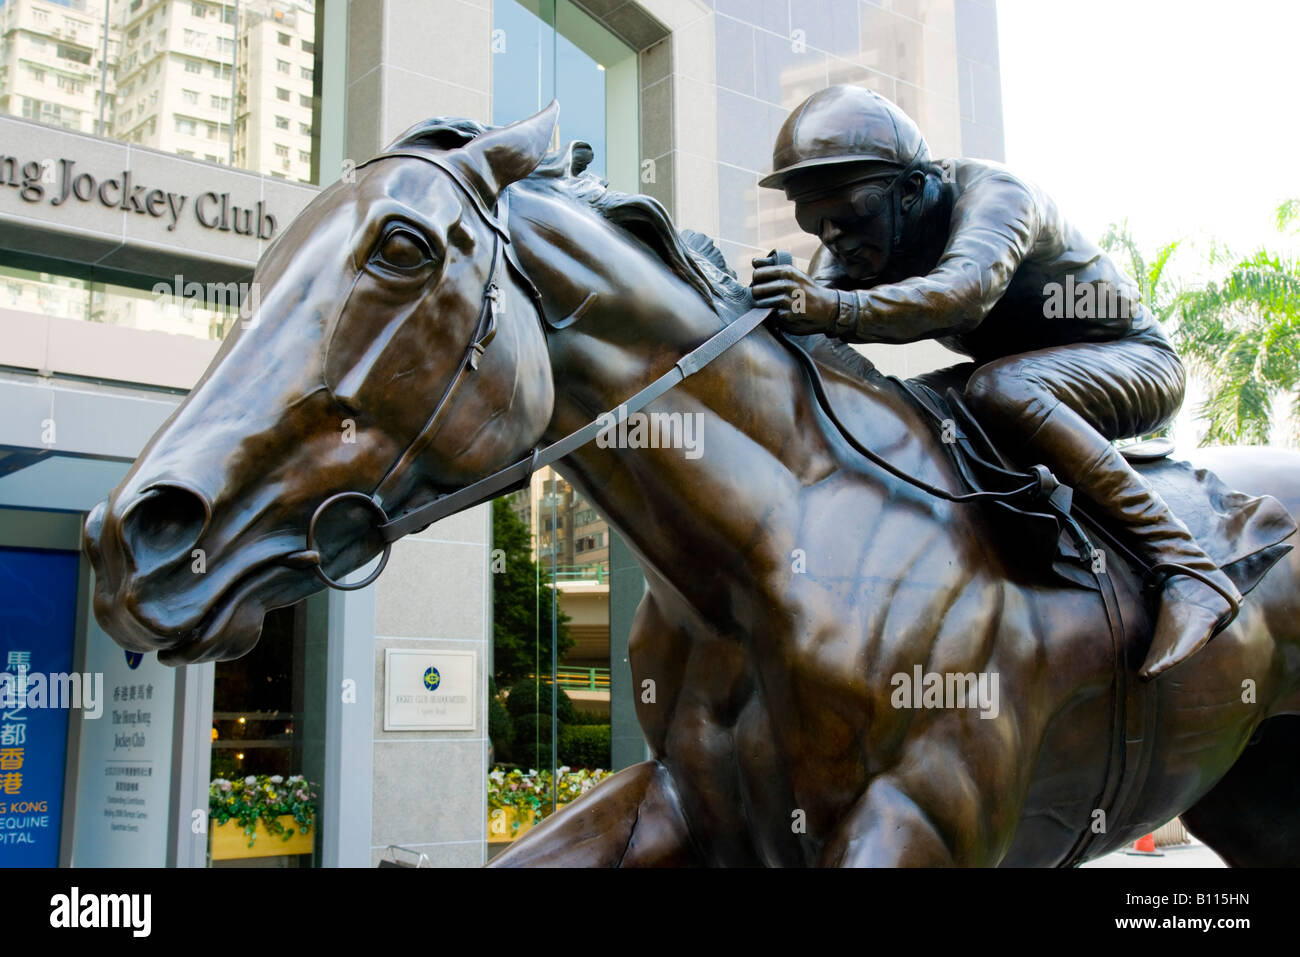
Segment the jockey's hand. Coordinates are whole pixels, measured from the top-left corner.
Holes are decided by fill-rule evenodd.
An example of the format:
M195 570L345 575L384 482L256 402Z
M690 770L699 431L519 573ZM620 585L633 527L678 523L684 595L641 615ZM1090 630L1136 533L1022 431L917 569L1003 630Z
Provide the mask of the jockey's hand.
M795 335L827 333L832 330L839 311L839 299L837 291L818 284L794 265L773 265L769 258L755 258L751 288L756 307L775 307L774 320L779 327Z

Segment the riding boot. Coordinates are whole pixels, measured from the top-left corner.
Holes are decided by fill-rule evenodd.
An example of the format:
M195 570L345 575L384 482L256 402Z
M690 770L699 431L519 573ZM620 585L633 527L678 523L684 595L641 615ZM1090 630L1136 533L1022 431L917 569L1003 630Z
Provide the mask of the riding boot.
M1167 573L1151 648L1139 673L1145 679L1151 679L1189 658L1232 621L1242 596L1148 482L1129 465L1117 449L1068 406L1058 403L1026 445L1027 460L1036 459L1048 465L1062 482L1087 498L1105 518L1109 518L1153 572Z

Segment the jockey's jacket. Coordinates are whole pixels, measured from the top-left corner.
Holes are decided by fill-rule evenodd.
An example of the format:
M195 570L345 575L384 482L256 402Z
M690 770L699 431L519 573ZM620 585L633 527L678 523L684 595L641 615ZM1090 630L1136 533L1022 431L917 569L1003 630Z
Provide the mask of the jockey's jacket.
M967 159L944 161L954 194L948 243L928 274L856 290L857 309L831 333L850 342L904 343L932 339L979 362L1065 344L1152 335L1163 338L1149 310L1141 305L1137 285L1097 246L1066 221L1052 199L1035 186L993 162ZM815 281L840 290L851 291L862 284L846 274L831 250L822 244L814 255L808 272Z

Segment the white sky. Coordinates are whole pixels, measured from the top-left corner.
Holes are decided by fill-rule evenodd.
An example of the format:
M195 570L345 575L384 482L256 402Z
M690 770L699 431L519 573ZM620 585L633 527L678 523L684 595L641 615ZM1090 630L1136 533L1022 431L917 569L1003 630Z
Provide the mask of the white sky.
M1300 1L1276 0L997 0L999 42L1007 167L1044 187L1069 219L1097 241L1110 223L1125 219L1145 256L1175 238L1185 240L1170 268L1174 278L1191 285L1209 279L1203 262L1212 237L1240 256L1261 248L1300 256L1300 237L1282 237L1273 226L1276 206L1300 191ZM1203 426L1193 420L1204 389L1193 380L1174 434L1181 451L1195 445ZM1275 405L1273 444L1285 443L1285 401Z
M997 0L1007 166L1044 187L1071 221L1097 240L1111 221L1127 220L1144 253L1181 235L1206 246L1211 235L1242 254L1261 246L1300 252L1300 243L1282 241L1273 228L1273 211L1282 200L1300 195L1300 2L1279 0ZM1179 274L1185 276L1192 263L1182 262Z

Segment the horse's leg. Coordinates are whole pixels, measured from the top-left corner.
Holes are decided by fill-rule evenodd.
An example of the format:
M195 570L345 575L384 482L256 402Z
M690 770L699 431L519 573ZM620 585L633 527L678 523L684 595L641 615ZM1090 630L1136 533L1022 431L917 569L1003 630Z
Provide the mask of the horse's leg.
M1247 746L1229 772L1199 802L1180 816L1187 828L1233 867L1286 866L1300 865L1300 715L1282 715L1263 722L1252 745Z
M647 761L618 772L565 809L535 827L489 863L490 867L622 867L689 866L699 864L666 769L658 761Z
M823 851L819 865L833 867L923 867L952 866L956 863L950 850L933 821L903 789L901 783L888 775L874 779L846 819L841 823Z

